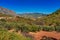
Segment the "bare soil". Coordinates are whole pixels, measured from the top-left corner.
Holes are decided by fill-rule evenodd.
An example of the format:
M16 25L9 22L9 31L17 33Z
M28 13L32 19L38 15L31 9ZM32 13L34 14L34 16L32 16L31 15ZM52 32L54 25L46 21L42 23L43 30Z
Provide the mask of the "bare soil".
M51 31L53 32L41 31L39 32L29 32L29 36L30 34L33 38L33 40L39 40L44 36L56 38L58 40L60 40L60 33L59 32Z

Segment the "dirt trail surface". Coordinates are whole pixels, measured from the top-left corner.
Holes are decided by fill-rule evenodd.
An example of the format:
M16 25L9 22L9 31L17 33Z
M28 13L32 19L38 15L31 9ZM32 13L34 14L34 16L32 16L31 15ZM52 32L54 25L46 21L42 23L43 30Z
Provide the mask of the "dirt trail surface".
M29 32L29 33L33 38L33 40L39 40L44 36L56 38L58 40L60 39L60 33L58 32L53 31L51 32L41 31L39 32L34 32L36 33L32 32Z

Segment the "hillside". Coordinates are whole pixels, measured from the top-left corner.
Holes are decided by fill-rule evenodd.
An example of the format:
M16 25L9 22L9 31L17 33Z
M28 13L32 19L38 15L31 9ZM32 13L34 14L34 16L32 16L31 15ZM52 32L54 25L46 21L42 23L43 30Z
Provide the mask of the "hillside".
M16 16L16 13L11 10L10 10L6 8L0 7L0 13L8 15Z
M46 16L39 19L36 19L36 23L40 25L44 25L51 26L60 26L60 9Z

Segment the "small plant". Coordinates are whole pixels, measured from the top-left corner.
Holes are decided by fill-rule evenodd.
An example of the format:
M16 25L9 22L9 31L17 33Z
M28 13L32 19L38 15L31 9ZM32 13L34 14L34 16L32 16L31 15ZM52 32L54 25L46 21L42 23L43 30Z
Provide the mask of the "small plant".
M60 32L60 26L56 26L55 29L55 31Z

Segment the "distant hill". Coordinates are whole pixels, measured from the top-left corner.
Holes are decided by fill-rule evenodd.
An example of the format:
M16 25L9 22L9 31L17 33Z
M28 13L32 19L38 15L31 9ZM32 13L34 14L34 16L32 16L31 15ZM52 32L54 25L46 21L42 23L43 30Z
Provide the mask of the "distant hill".
M20 15L21 17L32 18L36 18L44 16L46 16L46 14L40 13L26 13L22 14L17 14Z
M15 16L17 14L11 10L1 7L0 8L0 13L4 14L9 15Z

